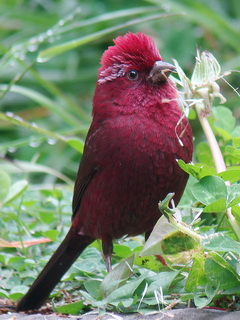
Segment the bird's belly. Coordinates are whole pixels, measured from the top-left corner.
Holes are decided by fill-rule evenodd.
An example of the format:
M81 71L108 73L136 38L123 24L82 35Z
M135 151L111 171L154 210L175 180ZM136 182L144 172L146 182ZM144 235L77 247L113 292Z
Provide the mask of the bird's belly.
M89 185L83 196L80 207L81 214L75 218L82 219L77 224L82 226L81 231L86 234L98 239L102 239L109 238L113 239L120 238L126 235L132 236L146 232L152 229L161 214L158 208L158 202L164 199L169 192L174 192L178 194L177 203L179 196L179 190L183 189L187 179L186 174L180 170L177 164L175 154L170 154L159 152L152 154L152 149L149 155L147 152L139 153L139 157L117 156L118 161L113 158L110 163L97 173L93 180Z

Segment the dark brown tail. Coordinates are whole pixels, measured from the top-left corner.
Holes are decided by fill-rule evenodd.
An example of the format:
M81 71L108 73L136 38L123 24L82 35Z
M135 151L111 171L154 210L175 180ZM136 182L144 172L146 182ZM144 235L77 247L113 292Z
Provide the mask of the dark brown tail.
M87 236L79 235L73 232L72 228L71 228L65 238L42 271L32 285L29 290L26 294L20 301L17 306L17 311L21 311L32 310L40 308L44 303L54 288L66 272L71 266L78 257L87 246L95 240Z

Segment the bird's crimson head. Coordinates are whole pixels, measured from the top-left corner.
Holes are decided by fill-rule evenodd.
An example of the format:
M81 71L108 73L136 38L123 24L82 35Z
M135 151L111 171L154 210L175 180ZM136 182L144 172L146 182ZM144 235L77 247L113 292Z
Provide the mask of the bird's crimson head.
M103 54L101 61L101 66L98 73L98 79L95 94L93 101L93 115L104 119L115 116L118 114L142 114L144 117L147 114L157 113L161 107L163 115L163 109L168 108L168 103L176 104L177 92L173 82L167 78L171 73L175 71L175 67L163 60L152 38L142 33L127 33L126 35L117 37L114 41L115 45L108 48Z
M114 40L115 46L110 46L104 53L101 59L101 67L98 74L98 83L102 84L119 78L126 77L130 80L134 81L141 80L147 80L153 83L160 83L166 81L170 73L174 71L175 67L168 63L164 62L152 38L142 33L128 33L124 36L119 36Z

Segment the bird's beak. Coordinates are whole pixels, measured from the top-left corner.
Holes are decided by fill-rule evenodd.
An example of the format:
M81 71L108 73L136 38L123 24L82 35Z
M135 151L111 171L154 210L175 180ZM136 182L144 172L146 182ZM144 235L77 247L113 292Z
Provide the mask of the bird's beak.
M158 83L165 82L169 76L172 72L176 72L176 67L171 64L164 61L156 61L153 66L149 74L148 80L149 79L154 83Z

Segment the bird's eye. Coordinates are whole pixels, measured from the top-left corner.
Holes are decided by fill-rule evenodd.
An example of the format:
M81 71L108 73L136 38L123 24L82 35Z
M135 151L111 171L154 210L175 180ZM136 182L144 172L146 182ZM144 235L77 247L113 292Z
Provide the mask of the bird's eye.
M138 72L135 70L129 70L127 75L129 80L136 80L138 77Z

